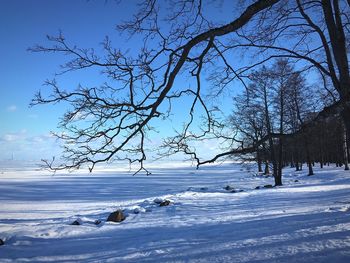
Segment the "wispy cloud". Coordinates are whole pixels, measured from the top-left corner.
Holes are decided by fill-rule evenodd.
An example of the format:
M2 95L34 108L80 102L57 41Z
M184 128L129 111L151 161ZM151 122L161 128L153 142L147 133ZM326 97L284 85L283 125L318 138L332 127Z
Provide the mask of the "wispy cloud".
M11 142L17 140L19 137L15 134L6 134L0 138L0 140L7 142Z
M2 150L0 153L0 160L8 159L11 153L15 155L15 157L19 159L38 160L56 155L60 152L59 144L56 139L52 134L42 134L34 135L25 130L21 130L16 132L0 134L0 147Z
M27 136L26 141L30 143L39 143L52 142L56 140L56 136L55 138L52 134L44 134L35 136L28 137Z
M27 130L23 128L23 130L17 132L11 133L6 133L2 135L0 135L0 142L8 142L27 143L33 143L46 142L56 140L56 137L55 137L50 133L47 134L33 135L28 134Z
M5 109L9 112L15 112L17 110L17 106L15 105L11 105L9 106Z
M21 141L25 139L26 139L27 135L27 131L24 129L18 132L10 133L6 133L2 135L0 135L0 142L8 142Z

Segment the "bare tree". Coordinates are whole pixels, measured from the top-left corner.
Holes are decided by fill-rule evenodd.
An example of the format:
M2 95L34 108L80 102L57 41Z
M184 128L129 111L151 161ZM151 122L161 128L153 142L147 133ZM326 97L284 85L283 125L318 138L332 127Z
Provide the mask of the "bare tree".
M311 163L310 138L310 128L305 124L309 121L308 117L314 112L314 106L313 96L309 95L314 91L311 87L307 87L305 79L302 76L301 72L295 71L291 63L284 59L279 59L269 68L263 66L260 70L252 71L250 78L250 82L245 90L242 94L235 97L235 105L236 109L230 119L233 126L231 128L239 134L244 148L255 146L256 159L250 159L250 161L257 160L260 173L261 167L260 148L269 153L267 160L272 163L274 177L276 185L282 185L282 169L289 160L286 154L295 153L297 166L299 168L299 156L300 149L305 149L305 154L309 168L309 175L313 174ZM264 138L268 141L268 147L263 143Z
M160 106L186 95L193 96L192 105L189 110L190 120L185 126L182 134L184 138L188 135L188 130L193 121L194 107L201 107L205 113L207 128L204 134L211 130L212 120L212 110L208 109L202 94L202 75L203 67L212 65L213 60L224 59L217 46L221 38L233 33L247 24L255 15L266 10L279 1L277 0L259 0L248 6L237 18L226 24L218 26L211 23L202 15L202 1L170 1L170 6L172 10L168 16L162 18L172 25L163 32L160 26L161 4L154 0L144 1L134 20L119 26L119 29L134 34L143 34L144 38L143 48L135 58L128 56L112 46L111 42L107 37L103 43L104 54L100 55L93 49L79 48L69 43L62 34L56 37L47 37L52 46L43 46L39 45L30 49L35 52L52 52L65 54L71 58L63 67L63 73L94 67L98 67L114 84L104 84L100 87L80 87L73 91L61 89L55 80L46 83L53 88L52 94L48 97L43 96L39 91L31 105L52 103L67 102L72 106L63 117L60 125L64 133L55 135L65 143L64 163L56 165L46 160L47 165L53 169L74 169L88 164L91 171L96 164L115 160L126 160L140 163L140 170L148 171L143 167L146 159L145 142L147 134L151 129L151 119L166 117L170 111L161 112ZM189 88L179 87L176 82L180 74L184 74L190 71L190 77L194 79L194 86ZM181 138L177 137L173 139L181 150L191 155L200 163L194 152L189 152ZM204 135L194 135L199 138ZM84 121L89 120L88 125Z
M168 118L175 100L188 95L192 99L188 108L188 120L177 134L165 141L166 155L181 152L191 157L198 166L237 154L253 153L268 142L270 146L270 152L275 152L273 138L282 140L287 135L283 126L284 110L280 111L281 126L278 133L274 133L266 120L267 134L249 145L242 144L235 133L222 132L226 125L217 118L219 110L210 100L236 87L237 81L247 89L246 81L251 75L251 70L276 58L287 58L294 61L302 69L307 71L316 70L324 82L324 87L334 98L333 103L321 111L314 119L319 119L330 114L341 114L348 134L350 130L350 82L348 64L349 27L348 2L337 0L306 1L258 0L248 4L234 20L224 24L211 21L205 15L202 1L188 0L163 2L155 0L142 1L140 9L133 20L118 26L119 30L143 37L142 48L135 58L114 47L108 38L103 42L103 54L92 49L80 48L70 44L62 34L47 38L53 45L33 47L32 51L61 53L71 58L63 66L62 73L96 67L108 78L109 82L99 87L80 87L73 91L61 89L55 80L46 83L54 89L50 96L43 96L39 91L31 105L51 103L67 102L72 106L63 117L61 123L64 133L55 135L65 142L64 162L58 165L52 162L45 162L52 169L78 168L88 164L91 171L96 164L116 160L127 160L132 163L139 163L139 170L148 173L144 166L147 155L147 135L152 129L152 119ZM223 139L228 142L227 149L209 159L201 159L190 142L194 140L203 140L207 138ZM253 54L254 61L242 60L246 65L234 66L232 59L237 58L236 54ZM199 107L203 113L201 117L203 122L202 129L196 132L190 129L195 125ZM208 97L204 95L208 80L211 84ZM279 156L283 155L283 143L280 143ZM189 86L182 84L182 79L188 79ZM162 27L164 21L171 26ZM333 84L330 89L328 83Z
M312 70L320 74L324 83L324 87L328 92L328 96L333 98L333 102L338 112L342 117L347 133L350 129L350 116L349 99L350 87L348 50L349 44L349 32L350 28L349 17L350 6L348 1L335 0L307 1L298 0L294 1L287 1L283 7L277 11L273 13L270 19L261 18L259 21L260 27L243 28L240 33L240 43L234 42L225 45L225 49L240 48L247 50L255 50L254 54L261 58L257 61L255 56L255 64L242 69L243 71L257 64L261 64L277 57L284 57L296 61L303 70ZM338 93L334 95L333 89Z
M340 114L345 123L347 119L348 104L347 94L349 85L341 84L348 79L348 54L346 49L349 42L349 19L347 13L349 6L346 1L321 1L283 1L281 5L275 5L267 12L257 16L246 26L237 31L235 37L227 38L221 41L216 47L218 52L224 61L223 67L217 67L218 69L211 78L218 88L219 92L229 86L233 86L234 80L241 80L248 74L251 69L277 58L286 58L297 63L300 70L319 73L324 83L324 87L333 103L321 110L316 119L320 119L335 114ZM233 67L234 51L247 55L252 54L252 60L248 65L237 68ZM223 157L238 153L245 153L254 149L231 149L215 156L210 160L199 162L199 164L211 162ZM283 136L279 133L278 137Z
M246 148L256 144L255 152L247 155L241 155L240 159L250 162L256 160L258 165L258 173L263 173L262 164L265 163L265 172L269 173L269 169L267 168L269 159L266 155L266 147L264 143L260 145L257 143L266 136L266 118L264 108L256 99L256 95L254 92L254 85L250 84L248 89L241 94L236 95L233 99L233 106L234 108L232 113L229 117L228 125L232 135L234 133L238 135L234 136L233 137L236 143L242 145L242 148Z

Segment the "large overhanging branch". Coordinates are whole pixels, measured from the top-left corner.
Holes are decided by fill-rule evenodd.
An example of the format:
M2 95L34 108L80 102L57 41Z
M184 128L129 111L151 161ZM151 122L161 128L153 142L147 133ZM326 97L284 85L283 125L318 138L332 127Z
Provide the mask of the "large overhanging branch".
M32 105L63 102L68 102L74 108L66 113L61 122L61 127L69 133L55 135L65 142L65 157L66 163L56 166L51 162L45 161L49 168L55 170L79 168L83 165L88 165L91 172L96 164L116 160L126 160L140 163L140 170L144 170L144 163L146 159L145 142L147 131L151 130L150 121L162 115L159 109L164 101L173 97L170 93L177 77L186 65L195 65L192 71L197 83L197 89L191 112L198 100L205 107L204 103L200 95L200 73L204 58L212 48L215 39L234 32L249 22L253 16L276 3L280 0L260 0L247 7L245 11L236 19L230 23L223 26L210 29L193 37L184 44L172 49L165 46L169 41L158 32L163 40L162 48L157 52L149 51L145 48L137 59L129 59L118 50L113 49L108 38L104 43L104 48L107 54L105 58L98 57L92 49L81 49L69 46L61 33L57 38L48 38L56 44L48 48L40 46L35 47L32 51L45 52L58 52L70 55L74 58L65 64L63 72L78 70L94 67L102 68L104 73L111 79L121 85L117 88L107 85L100 88L80 88L73 92L63 91L58 87L54 80L46 83L53 87L53 94L46 99L39 92L33 101ZM208 43L200 56L193 59L189 56L204 43ZM80 127L78 121L88 121L89 117L93 120L86 126ZM165 62L159 63L154 62L162 55L166 57ZM148 5L149 12L153 12L153 5ZM184 36L180 43L187 38Z
M240 80L250 71L260 65L268 64L268 62L277 58L285 58L290 59L296 62L304 61L305 69L309 69L313 68L320 72L323 78L326 77L331 80L334 89L343 97L348 97L347 93L349 80L349 69L345 44L346 42L344 31L348 22L342 22L342 18L346 21L347 15L348 7L344 6L345 10L341 13L338 1L334 1L333 5L328 1L301 1L298 0L286 2L286 7L280 12L277 11L273 14L276 21L270 21L265 18L261 18L261 27L252 27L245 32L244 30L237 32L237 38L229 39L217 45L219 52L227 58L232 57L233 52L237 49L243 49L243 51L251 51L254 55L254 60L249 64L233 70L229 61L225 61L226 71L232 73L232 76L221 76L225 81L225 87L235 79ZM320 15L326 16L321 19Z

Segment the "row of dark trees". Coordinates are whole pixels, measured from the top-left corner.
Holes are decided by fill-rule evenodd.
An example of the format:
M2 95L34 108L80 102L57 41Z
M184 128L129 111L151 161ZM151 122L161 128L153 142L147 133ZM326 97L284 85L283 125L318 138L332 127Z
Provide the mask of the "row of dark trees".
M313 175L313 164L318 161L321 166L330 162L345 166L348 170L348 149L346 141L346 133L341 119L336 115L329 115L324 118L317 118L318 110L327 106L327 101L323 99L317 88L308 85L303 73L295 70L292 64L286 59L280 59L268 68L264 66L250 75L250 83L242 93L234 98L235 108L230 118L230 123L238 136L234 139L240 143L242 148L255 148L254 154L243 155L242 158L249 161L256 160L259 173L269 174L271 165L276 185L282 185L282 168L288 165L294 167L298 170L302 169L303 162L307 164L309 175Z

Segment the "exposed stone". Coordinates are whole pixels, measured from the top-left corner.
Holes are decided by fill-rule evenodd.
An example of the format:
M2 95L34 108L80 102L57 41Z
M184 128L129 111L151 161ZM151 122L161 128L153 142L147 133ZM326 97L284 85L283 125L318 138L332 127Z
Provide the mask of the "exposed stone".
M299 182L299 180L294 180L294 182Z
M163 199L159 198L155 198L153 201L154 203L159 204L163 202Z
M208 189L208 187L202 187L201 186L200 191L207 191Z
M1 238L0 241L0 246L5 244L5 243Z
M107 221L118 222L122 222L126 218L122 210L118 210L112 213L108 216Z
M256 189L260 189L262 187L258 186L256 187L254 188Z
M81 221L80 223L79 220L75 220L72 224L71 222L71 225L81 225Z
M99 220L95 220L94 224L97 225L101 224L102 222L102 221L98 219Z
M165 200L158 205L160 206L166 206L170 205L171 201L170 203L170 200Z
M229 185L228 185L224 187L225 190L230 191L234 190L234 187L233 187Z
M229 192L234 193L244 192L244 190L240 189L236 190L233 190Z
M145 210L146 209L137 207L135 208L134 208L133 212L134 214L138 214L142 212L145 212Z
M264 185L264 188L273 188L273 186L269 184L268 185Z

